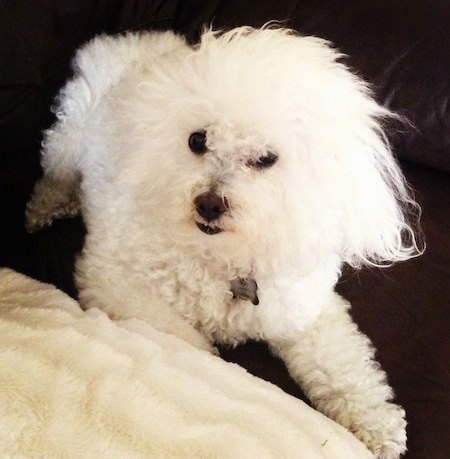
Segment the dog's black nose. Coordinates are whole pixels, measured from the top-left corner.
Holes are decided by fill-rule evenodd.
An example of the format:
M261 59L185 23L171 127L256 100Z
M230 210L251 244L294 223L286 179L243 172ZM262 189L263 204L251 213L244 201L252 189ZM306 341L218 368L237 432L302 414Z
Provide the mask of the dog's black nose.
M199 215L209 222L218 219L221 215L227 211L228 207L228 203L226 199L212 192L205 192L196 197L194 201L194 204Z

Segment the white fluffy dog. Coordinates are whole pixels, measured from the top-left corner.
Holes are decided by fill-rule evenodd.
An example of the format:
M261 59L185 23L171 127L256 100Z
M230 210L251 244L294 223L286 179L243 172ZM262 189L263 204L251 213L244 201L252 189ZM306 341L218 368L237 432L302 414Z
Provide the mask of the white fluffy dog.
M141 317L161 330L179 336L195 346L214 352L213 342L235 345L249 339L266 340L317 408L356 434L379 458L396 458L406 450L404 409L390 402L393 394L375 360L369 339L360 333L348 314L349 304L333 291L343 265L382 265L411 257L417 253L414 235L405 216L414 203L383 136L380 123L389 113L372 100L366 85L340 62L342 56L321 39L299 36L280 28L239 28L226 33L204 32L200 43L193 47L171 32L131 34L116 37L100 36L81 48L74 61L75 75L62 90L56 107L57 123L45 133L42 162L45 172L27 208L28 229L37 230L56 218L82 212L87 228L86 244L77 265L76 278L84 308L99 307L115 318Z

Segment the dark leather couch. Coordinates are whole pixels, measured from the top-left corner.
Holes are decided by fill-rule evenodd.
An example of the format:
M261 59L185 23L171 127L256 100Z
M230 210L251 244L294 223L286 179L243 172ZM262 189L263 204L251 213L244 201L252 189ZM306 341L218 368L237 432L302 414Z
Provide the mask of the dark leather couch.
M279 20L305 34L315 34L329 39L348 56L348 61L358 73L371 80L378 100L411 119L411 126L390 126L389 134L395 150L423 208L423 225L427 246L425 256L389 269L345 273L337 289L353 303L353 315L362 330L370 336L378 350L378 358L387 372L399 402L407 409L409 459L450 459L450 75L450 4L448 0L175 0L0 0L0 195L2 238L0 249L0 266L8 266L43 281L51 282L76 298L72 277L74 259L82 244L84 229L80 219L60 221L47 230L31 235L25 233L23 222L24 207L34 183L40 174L39 159L40 132L53 122L49 109L52 99L70 72L69 62L77 46L99 32L115 33L131 29L173 29L195 40L204 23L226 28L245 24L258 26L270 20ZM271 356L263 344L250 343L238 349L222 349L223 358L239 363L255 374L273 382L295 396L304 397L279 362Z

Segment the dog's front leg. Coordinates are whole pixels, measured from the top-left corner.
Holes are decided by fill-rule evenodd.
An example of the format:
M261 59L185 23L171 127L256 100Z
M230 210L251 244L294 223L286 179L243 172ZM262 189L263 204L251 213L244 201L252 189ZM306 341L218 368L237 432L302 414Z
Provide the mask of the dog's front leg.
M331 306L309 327L294 340L271 342L273 349L284 361L291 375L302 388L316 408L351 431L372 450L377 458L390 459L398 458L406 449L406 425L404 410L399 406L390 402L393 394L387 383L385 374L374 360L374 350L368 338L359 331L347 312L348 304L336 295Z

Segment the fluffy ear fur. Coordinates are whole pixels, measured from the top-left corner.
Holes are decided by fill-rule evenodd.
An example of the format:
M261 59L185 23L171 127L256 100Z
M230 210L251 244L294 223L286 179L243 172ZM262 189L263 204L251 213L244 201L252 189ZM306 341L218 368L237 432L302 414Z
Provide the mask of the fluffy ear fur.
M420 209L406 183L402 173L391 153L376 117L384 113L373 113L372 122L368 124L364 136L358 137L364 132L363 127L355 136L353 149L342 157L340 163L336 168L344 167L343 175L348 183L342 183L339 195L343 212L343 220L344 236L342 254L342 259L353 267L359 267L364 264L379 266L384 266L419 255L423 251L420 247L418 222L420 213Z
M358 268L365 264L377 266L384 266L416 256L422 252L418 225L420 210L391 151L390 146L383 129L384 122L395 115L378 105L373 99L367 86L354 75L346 72L347 83L336 87L336 91L343 91L337 97L342 102L334 101L341 111L335 114L333 125L329 127L330 136L323 137L320 141L329 150L327 155L316 155L313 170L319 168L327 173L323 179L328 181L332 197L331 201L336 207L339 217L342 234L340 253L341 259L352 266ZM351 90L346 99L345 94L346 89ZM342 63L334 64L342 69Z
M391 151L383 129L383 122L394 115L381 107L371 98L368 88L355 78L353 83L355 91L351 96L354 104L360 98L356 112L348 112L345 107L345 101L338 121L329 130L335 134L329 138L322 138L321 143L335 141L334 145L328 145L330 154L316 157L313 169L325 171L331 195L330 205L335 206L340 223L335 227L342 231L340 256L343 261L357 268L365 264L376 266L384 266L416 256L422 252L419 227L420 210Z

